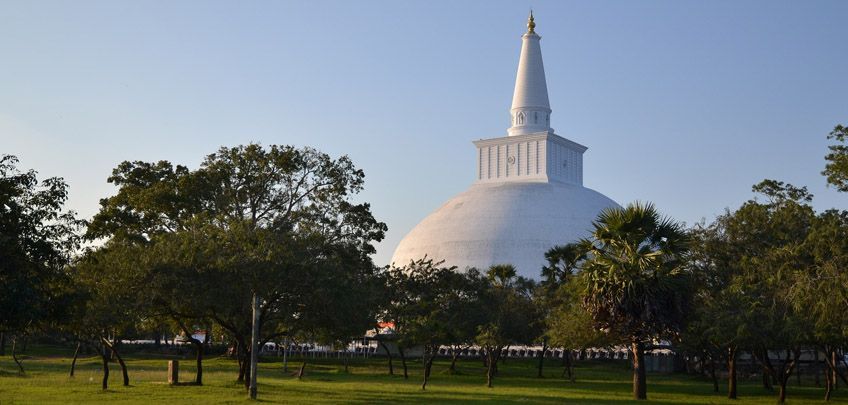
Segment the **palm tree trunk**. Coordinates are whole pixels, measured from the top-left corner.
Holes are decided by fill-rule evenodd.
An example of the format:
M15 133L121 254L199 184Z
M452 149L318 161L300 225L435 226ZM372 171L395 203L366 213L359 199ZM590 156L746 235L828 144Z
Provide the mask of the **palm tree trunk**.
M634 341L632 344L633 358L632 362L633 366L633 397L637 400L647 400L646 379L646 372L644 362L644 344L640 341Z

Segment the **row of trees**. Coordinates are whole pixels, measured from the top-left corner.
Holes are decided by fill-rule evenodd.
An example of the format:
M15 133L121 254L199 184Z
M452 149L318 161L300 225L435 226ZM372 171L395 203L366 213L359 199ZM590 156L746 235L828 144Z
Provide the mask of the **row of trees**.
M362 189L364 174L346 157L334 159L311 148L249 145L222 149L206 158L197 171L165 162L123 162L108 179L119 188L114 196L100 200L101 209L85 226L81 238L90 246L73 256L81 240L77 233L82 223L60 208L67 194L62 179L50 179L37 185L34 172L17 173L12 156L3 159L4 221L4 248L3 295L3 317L0 330L16 337L38 328L96 348L102 353L104 371L103 388L107 388L109 359L115 355L123 368L124 384L129 384L126 368L118 352L118 342L143 330L171 323L190 338L195 328L216 324L234 344L240 365L238 379L255 390L255 346L282 336L308 336L310 340L341 344L372 326L376 315L377 271L369 256L374 250L372 243L381 240L387 227L372 216L368 204L354 204L350 198ZM197 384L202 384L203 343L192 339L197 352ZM20 255L22 265L5 259L7 251ZM63 310L63 314L45 314L46 309ZM33 290L15 287L13 281ZM30 226L20 231L12 226Z
M125 385L130 381L118 344L121 340L169 327L181 330L197 351L196 384L201 384L204 343L190 337L196 328L220 330L231 344L239 364L238 378L255 398L257 346L283 338L343 346L382 320L394 323L392 342L397 348L407 377L405 352L423 347L424 390L439 347L451 347L453 370L458 353L474 345L481 348L488 386L492 385L504 347L532 343L570 349L626 345L632 354L634 398L647 398L643 355L657 343L665 341L714 370L722 363L728 372L729 398L736 398L736 362L743 351L762 364L764 383L777 382L780 402L786 398L786 385L804 349L815 349L827 364L826 399L842 375L838 363L848 340L848 276L844 270L848 254L848 213L835 210L815 213L806 189L767 179L753 188L765 201L754 199L708 223L689 229L661 215L650 203L603 211L587 239L549 250L540 283L518 277L511 265L459 272L425 258L398 268L378 268L372 263L373 243L382 239L387 227L373 217L368 204L352 202L365 178L346 156L336 160L311 148L250 145L219 149L194 170L167 162L123 162L108 179L119 191L100 202L100 211L88 222L63 209L68 187L59 177L37 182L35 171L21 172L14 156L0 158L0 352L9 337L14 358L16 340L32 332L47 332L101 352L103 363L103 388L107 388L110 358L119 360ZM837 125L824 175L841 191L848 191L848 130ZM564 369L573 378L568 349ZM393 373L392 352L388 350L389 371ZM378 336L385 348L389 336Z

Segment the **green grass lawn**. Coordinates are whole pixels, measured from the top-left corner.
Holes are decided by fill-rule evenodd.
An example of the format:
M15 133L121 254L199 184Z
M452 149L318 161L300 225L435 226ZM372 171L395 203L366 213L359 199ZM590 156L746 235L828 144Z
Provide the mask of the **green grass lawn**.
M498 402L503 403L566 403L609 404L637 403L631 400L630 373L626 362L580 362L576 368L577 382L572 383L560 378L561 370L557 360L549 360L545 378L536 378L535 361L509 359L501 368L493 389L486 388L482 364L478 361L462 361L457 375L447 374L447 361L436 361L428 391L422 391L420 362L411 362L409 380L403 380L399 362L395 362L395 376L388 376L385 358L353 359L347 374L340 361L333 359L309 359L305 378L301 381L292 376L300 361L289 362L292 373L284 373L279 358L260 363L259 384L259 401L278 403L393 403L397 402L448 403ZM25 374L19 375L10 356L0 357L0 404L25 403L89 403L93 402L158 404L215 403L249 403L243 385L236 382L236 362L228 359L212 358L204 361L204 386L169 386L166 382L167 356L127 355L131 386L122 387L120 369L116 363L111 369L110 390L103 392L100 388L101 371L98 357L87 357L79 359L75 378L68 377L71 349L37 348L35 354L24 356ZM648 374L648 402L670 404L774 404L776 395L762 389L756 380L740 382L738 401L726 400L723 393L713 393L711 382L700 377L681 375ZM788 402L796 404L822 403L823 389L814 387L812 381L804 380L801 386L794 385L789 388ZM191 357L181 361L181 381L192 381L195 375ZM830 403L848 403L848 387L840 387Z

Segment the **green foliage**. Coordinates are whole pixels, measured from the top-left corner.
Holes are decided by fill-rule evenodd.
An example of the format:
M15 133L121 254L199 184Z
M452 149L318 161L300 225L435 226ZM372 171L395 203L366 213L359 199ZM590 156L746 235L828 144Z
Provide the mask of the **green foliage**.
M478 328L479 332L476 340L479 345L489 347L499 353L500 349L508 345L533 343L540 335L539 330L539 310L533 300L533 293L536 286L533 281L517 275L515 268L510 265L494 265L488 270L487 274L490 284L481 294L482 304L487 310L486 320Z
M78 244L77 230L81 225L74 212L62 210L68 194L68 188L63 179L54 177L38 181L36 172L32 170L22 172L16 167L18 160L13 156L3 154L0 158L0 332L23 332L30 327L42 325L64 318L71 293L65 268Z
M592 316L596 327L635 341L675 337L684 326L691 296L691 280L684 265L689 239L680 225L668 218L662 218L653 205L634 203L623 209L608 209L601 213L596 221L588 251L589 257L582 267L588 287L583 298L583 303Z
M610 347L623 340L597 328L591 315L583 306L582 298L585 294L585 282L578 278L572 282L561 286L556 293L556 305L551 308L546 320L546 334L550 339L550 346L559 347L571 350L576 349L583 349L591 347Z
M841 125L837 125L828 135L828 139L836 141L836 144L828 146L830 151L825 157L826 163L825 170L821 173L826 177L829 184L835 186L839 191L848 192L848 144L845 143L848 138L848 127Z
M821 347L848 347L848 314L845 310L848 305L848 211L829 210L818 215L813 221L802 248L812 256L812 265L796 273L792 284L789 289L788 298L792 303L795 311L802 313L812 325L813 340Z
M553 347L562 347L568 349L579 349L589 347L601 347L610 345L615 341L609 333L605 333L596 327L590 314L584 307L582 301L586 293L585 273L580 273L580 268L588 257L589 244L585 241L578 243L572 243L552 248L545 254L548 264L542 271L541 293L537 296L545 298L539 301L539 306L546 311L545 320L545 333Z
M349 200L363 188L364 174L345 156L335 159L314 149L272 145L267 148L252 144L230 148L224 147L207 156L196 171L168 162L122 162L108 180L120 188L115 196L101 200L101 209L91 222L86 237L108 241L99 250L109 255L120 255L122 266L129 269L110 276L110 289L115 290L139 312L136 317L125 317L137 323L158 324L163 320L175 322L187 335L194 325L207 326L212 319L238 344L240 358L245 356L251 334L253 295L259 296L259 342L272 341L286 335L326 343L342 344L372 324L375 306L375 269L369 255L374 252L373 242L381 240L387 227L372 216L368 203L354 204ZM92 285L90 297L98 307L112 302L102 285ZM82 273L100 269L82 267Z

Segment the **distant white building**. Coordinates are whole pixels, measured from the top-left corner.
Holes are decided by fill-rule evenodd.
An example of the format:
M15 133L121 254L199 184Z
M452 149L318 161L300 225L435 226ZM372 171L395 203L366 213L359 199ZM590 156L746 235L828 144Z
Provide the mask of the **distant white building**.
M462 268L475 267L484 270L495 264L513 264L522 276L539 279L541 267L546 264L543 254L552 247L577 240L588 235L593 221L604 208L619 206L606 196L583 186L583 157L586 147L556 134L550 126L551 113L540 46L540 37L535 31L534 17L531 13L528 23L528 30L522 37L522 45L510 115L511 123L507 136L476 141L476 181L469 189L451 199L425 218L404 237L395 250L392 261L398 267L426 256Z

